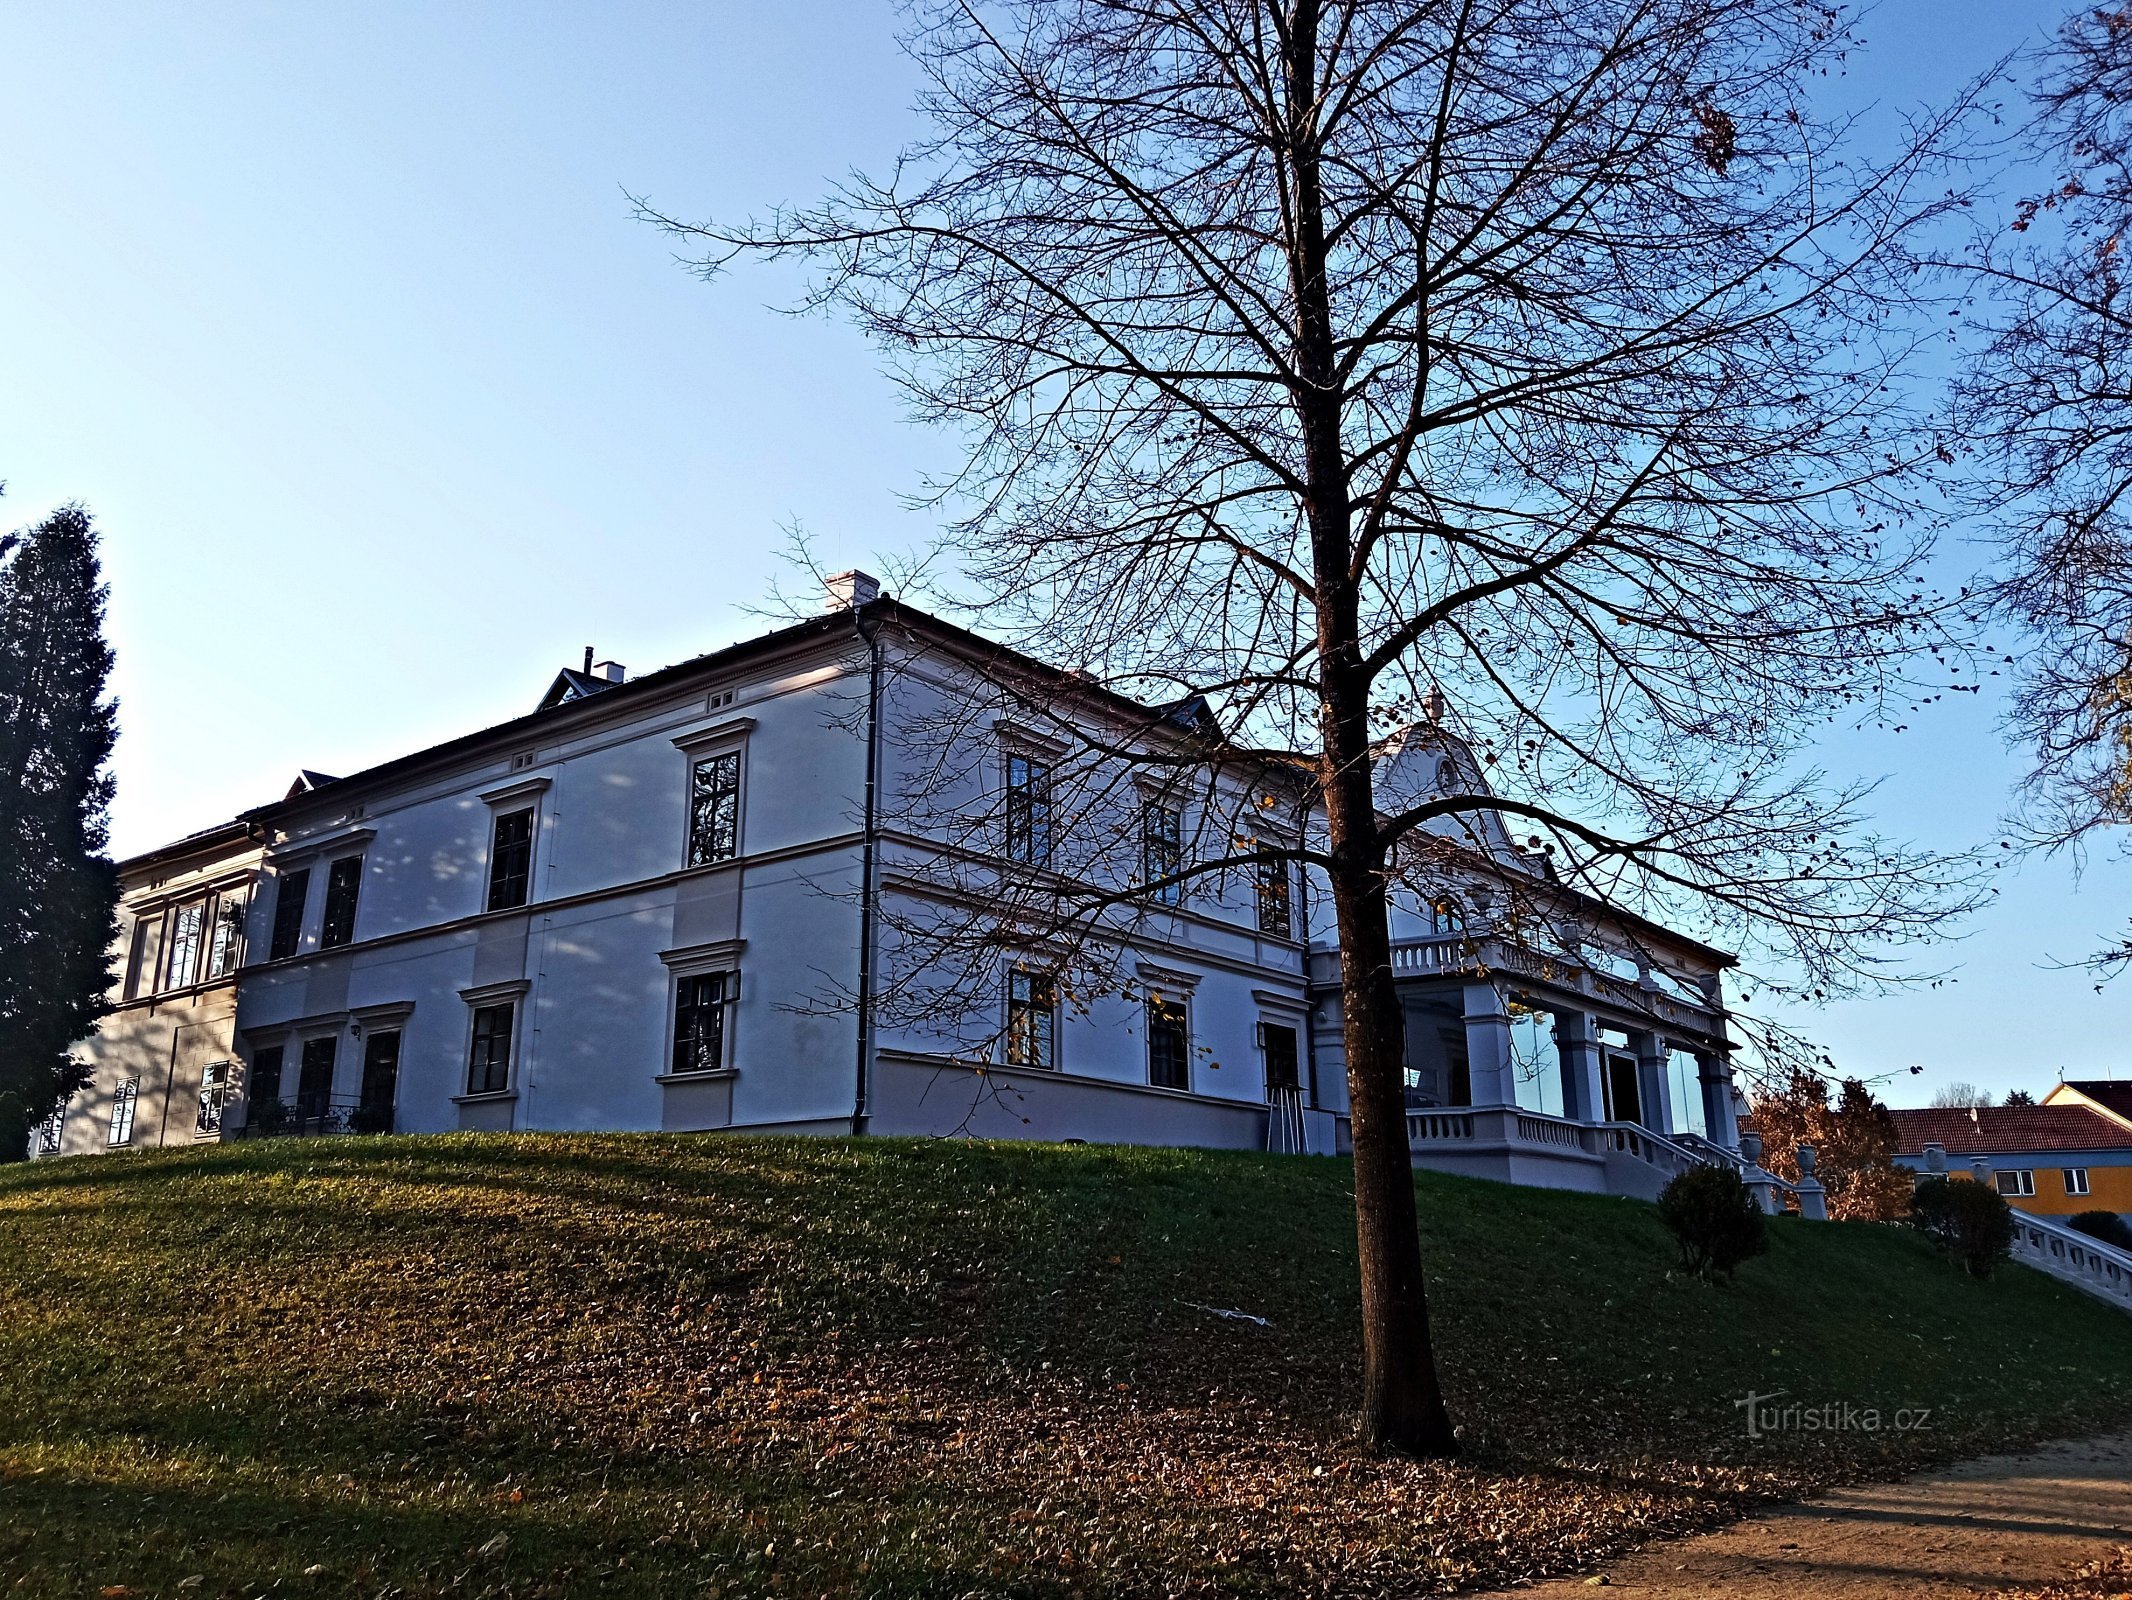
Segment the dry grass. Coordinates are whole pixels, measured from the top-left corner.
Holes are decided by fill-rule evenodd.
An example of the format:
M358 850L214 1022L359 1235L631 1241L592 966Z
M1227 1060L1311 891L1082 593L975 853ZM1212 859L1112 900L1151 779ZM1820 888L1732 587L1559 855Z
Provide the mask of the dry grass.
M541 1136L305 1141L55 1163L0 1174L0 1573L11 1595L161 1594L514 1595L1414 1593L1567 1569L1661 1532L1721 1521L1755 1500L2132 1416L2132 1330L2121 1316L2023 1270L1973 1284L1899 1229L1787 1223L1732 1287L1683 1280L1650 1207L1425 1176L1419 1180L1446 1370L1469 1450L1456 1467L1363 1460L1344 1441L1355 1354L1352 1246L1342 1163L1196 1152L925 1143ZM1886 1408L1931 1406L1930 1431L1744 1437L1735 1400L1750 1389Z

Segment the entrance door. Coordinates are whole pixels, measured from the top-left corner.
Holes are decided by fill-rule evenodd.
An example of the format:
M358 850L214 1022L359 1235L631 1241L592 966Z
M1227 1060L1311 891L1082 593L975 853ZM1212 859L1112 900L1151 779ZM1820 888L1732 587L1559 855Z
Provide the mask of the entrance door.
M1633 1056L1609 1055L1607 1059L1606 1084L1609 1120L1642 1124L1637 1064Z
M365 1133L387 1133L392 1132L401 1037L397 1030L370 1032L366 1039L359 1101L355 1122L355 1131Z

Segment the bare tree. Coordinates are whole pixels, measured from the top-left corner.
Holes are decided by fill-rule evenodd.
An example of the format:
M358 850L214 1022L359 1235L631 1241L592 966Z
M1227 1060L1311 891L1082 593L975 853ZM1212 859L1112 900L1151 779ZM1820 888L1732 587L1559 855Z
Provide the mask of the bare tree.
M1968 1110L1988 1108L1994 1103L1989 1093L1966 1081L1954 1081L1943 1086L1933 1094L1929 1103L1932 1108Z
M822 202L746 224L687 223L645 205L711 276L740 256L800 257L817 271L811 304L850 313L875 338L919 418L960 434L964 466L931 490L951 510L956 596L988 628L1141 703L1207 702L1228 744L1292 754L1317 829L1252 842L1322 872L1338 937L1364 1320L1363 1438L1371 1445L1439 1455L1455 1448L1433 1367L1402 1093L1402 1024L1386 906L1403 850L1489 815L1553 855L1554 880L1732 938L1817 989L1881 973L1873 942L1926 935L1965 891L1965 863L1919 858L1862 832L1859 788L1830 788L1797 759L1808 730L1913 691L1912 666L1941 616L1918 574L1928 538L1909 480L1934 451L1903 402L1917 288L1904 242L1956 201L1938 182L1961 109L1919 124L1884 162L1855 160L1808 90L1854 44L1834 8L1758 0L924 0L908 29L932 130L884 179L850 178ZM1490 782L1379 793L1381 742L1440 691ZM1114 760L1176 760L1144 739L1119 739ZM1219 850L1184 872L1235 872L1238 852Z
M1969 266L1985 285L1987 343L1958 384L1958 421L1987 468L1972 480L1973 497L2001 531L2007 570L1996 595L2004 615L2030 635L2008 726L2033 756L2018 824L2029 845L2077 851L2089 838L2132 821L2132 516L2132 311L2123 256L2132 217L2132 7L2105 7L2073 11L2051 45L2032 56L2034 116L2024 131L2026 151L2051 177L2047 188L2022 200L1998 230L1981 235ZM2132 963L2132 939L2120 938L2088 960L2105 977Z

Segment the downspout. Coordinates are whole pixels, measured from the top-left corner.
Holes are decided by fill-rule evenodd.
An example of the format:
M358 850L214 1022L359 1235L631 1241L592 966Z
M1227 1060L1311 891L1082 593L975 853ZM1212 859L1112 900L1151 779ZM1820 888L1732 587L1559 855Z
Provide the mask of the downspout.
M1315 1037L1315 991L1310 967L1312 944L1312 930L1308 866L1307 862L1301 864L1298 874L1303 934L1303 958L1302 973L1305 1005L1303 1023L1305 1056L1311 1110L1322 1109L1318 1081L1318 1062Z
M863 830L857 1012L857 1036L852 1134L856 1137L866 1133L870 1110L871 1061L874 1031L872 985L875 923L875 883L877 839L877 781L881 660L878 626L870 628L860 609L853 610L855 626L868 648L867 730L863 798Z

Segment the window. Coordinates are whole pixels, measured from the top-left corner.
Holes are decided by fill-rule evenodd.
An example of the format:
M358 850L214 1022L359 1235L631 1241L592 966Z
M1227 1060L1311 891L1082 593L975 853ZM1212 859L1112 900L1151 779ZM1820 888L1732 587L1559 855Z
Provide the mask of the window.
M166 987L176 989L190 986L198 975L207 904L204 900L178 907L173 914Z
M2089 1175L2087 1168L2062 1168L2062 1177L2066 1195L2073 1197L2084 1197L2090 1194Z
M1149 804L1142 813L1142 847L1144 880L1152 886L1151 897L1158 904L1179 905L1183 899L1183 883L1179 881L1165 883L1160 880L1173 877L1182 870L1182 810L1161 804Z
M676 988L674 1040L671 1071L676 1074L700 1073L721 1070L725 1064L726 1009L732 992L728 973L704 973L679 976Z
M210 980L226 976L241 965L245 919L248 907L246 899L240 896L225 896L218 905L213 921L206 975Z
M132 1139L139 1085L139 1080L135 1078L123 1081L114 1092L108 1139L108 1144L114 1147L129 1144Z
M329 868L319 942L321 951L340 947L352 942L362 869L362 857L350 856L334 861Z
M279 1104L284 1062L284 1047L278 1044L259 1048L254 1051L247 1092L249 1110L248 1119L255 1124L259 1121L259 1108L269 1104Z
M401 1041L400 1031L393 1029L373 1029L366 1035L358 1105L353 1127L359 1133L388 1133L392 1131Z
M534 810L527 808L498 815L494 820L487 910L494 911L524 906L528 900L532 846Z
M1057 992L1055 979L1050 975L1016 969L1008 977L1006 1056L1010 1065L1051 1070L1057 1068L1056 1039Z
M1999 1193L2008 1197L2032 1197L2035 1193L2034 1174L2032 1169L2009 1169L1996 1173L1996 1182Z
M1260 847L1256 868L1257 920L1260 932L1285 939L1292 936L1292 921L1288 861L1271 847Z
M473 1012L471 1042L466 1092L470 1095L499 1094L509 1089L514 1004L504 1003L478 1007Z
M220 1134L227 1102L230 1077L230 1062L210 1062L204 1067L196 1114L195 1133L197 1137Z
M287 959L298 953L306 909L310 868L303 868L282 874L279 880L269 951L269 960Z
M39 1155L55 1155L60 1152L65 1118L65 1107L55 1110L39 1124L36 1133L36 1150Z
M126 997L130 1002L135 995L156 993L156 964L162 960L162 912L134 916L134 941L131 954L126 959Z
M322 1122L330 1111L338 1041L334 1034L305 1039L301 1046L296 1110L299 1118L313 1122Z
M1261 1033L1263 1043L1266 1083L1269 1099L1284 1092L1291 1093L1299 1089L1299 1063L1297 1030L1291 1026L1262 1024Z
M1159 1087L1188 1090L1190 1086L1188 1009L1182 1000L1172 1001L1157 995L1147 1001L1147 1019L1150 1084Z
M1430 907L1432 934L1437 937L1449 937L1464 933L1466 924L1463 910L1456 902L1449 899L1441 899Z
M1006 854L1010 860L1035 865L1048 865L1051 855L1051 766L1019 752L1009 752L1007 762Z
M736 751L700 759L692 766L687 864L693 867L731 860L737 855L741 756Z

